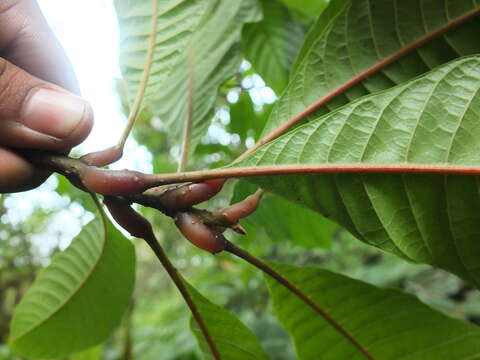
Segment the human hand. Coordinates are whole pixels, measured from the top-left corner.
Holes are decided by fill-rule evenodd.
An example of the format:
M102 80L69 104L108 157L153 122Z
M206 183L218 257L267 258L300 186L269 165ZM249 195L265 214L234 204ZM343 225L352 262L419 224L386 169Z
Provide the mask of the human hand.
M93 123L93 115L90 105L84 100L75 94L79 93L78 86L72 67L63 50L47 24L35 0L0 0L0 193L20 191L35 187L42 183L49 175L46 171L35 168L10 149L17 148L25 148L67 152L86 138L90 131Z

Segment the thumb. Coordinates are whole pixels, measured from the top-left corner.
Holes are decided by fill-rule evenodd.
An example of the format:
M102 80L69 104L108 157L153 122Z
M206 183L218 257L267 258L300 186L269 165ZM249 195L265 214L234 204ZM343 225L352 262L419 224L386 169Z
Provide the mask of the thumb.
M35 77L4 59L0 57L0 146L15 148L32 148L56 151L65 151L78 144L85 139L91 129L93 121L93 115L90 105L83 99L57 86Z

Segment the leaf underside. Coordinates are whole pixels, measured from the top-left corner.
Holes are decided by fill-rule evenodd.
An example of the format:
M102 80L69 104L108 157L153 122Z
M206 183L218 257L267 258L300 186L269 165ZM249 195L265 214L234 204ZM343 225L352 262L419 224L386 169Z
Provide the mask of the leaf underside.
M91 347L105 340L114 328L119 325L123 313L129 301L133 290L135 267L134 246L109 223L106 229L100 220L94 220L87 224L66 250L54 257L51 264L41 272L31 289L25 295L16 309L11 325L9 344L14 351L25 356L37 358L57 358Z
M480 353L480 328L463 321L450 318L424 305L414 297L392 289L383 289L337 274L316 267L299 267L281 264L268 263L299 288L311 299L337 320L358 342L364 346L374 359L389 360L446 360L477 359ZM316 313L275 281L266 277L275 312L281 322L293 337L299 360L365 359L365 356Z
M296 129L261 148L237 166L288 164L352 164L439 164L480 165L480 55L460 59L438 68L422 77L384 92L364 97ZM479 179L473 176L448 175L378 174L363 175L359 174L315 175L298 174L270 177L257 177L249 179L266 189L302 204L335 220L365 242L414 262L429 263L450 271L480 286L480 227L480 212Z
M152 68L145 98L150 111L161 120L168 132L172 145L179 145L182 140L183 131L191 109L192 128L189 143L190 152L205 133L213 117L218 88L238 71L242 58L239 50L241 34L244 24L261 20L261 10L256 0L170 0L160 2L157 37ZM139 10L136 2L125 0L117 0L117 12L120 18L121 42L122 74L133 94L138 86L143 68L148 42L149 21L150 1L143 0Z
M328 93L401 50L460 18L466 14L479 8L480 0L438 0L432 1L418 0L333 0L309 32L295 64L290 83L271 115L264 130L264 135L269 133L283 123ZM362 96L392 87L405 82L455 58L480 52L480 38L474 35L480 33L480 17L476 16L441 35L430 39L426 44L403 56L317 110L316 117Z

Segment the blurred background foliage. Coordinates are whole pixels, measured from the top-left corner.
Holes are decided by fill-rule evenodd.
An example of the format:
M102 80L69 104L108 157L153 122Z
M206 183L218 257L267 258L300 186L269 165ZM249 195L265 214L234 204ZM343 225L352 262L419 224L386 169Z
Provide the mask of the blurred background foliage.
M416 295L431 306L456 317L480 324L480 295L472 287L452 275L425 265L410 264L362 243L337 225L315 213L268 193L257 212L241 224L249 231L246 237L227 232L228 237L254 254L270 260L300 265L312 264L380 286L398 288ZM265 13L275 14L261 22L246 26L243 47L245 58L237 74L223 85L218 94L215 117L192 158L192 170L218 167L228 164L257 140L276 99L288 82L288 70L312 20L323 8L324 2L283 0L283 4L278 1L262 1ZM91 216L93 205L88 195L75 189L64 178L52 177L48 186L55 189L58 195L41 206L33 205L20 221L16 221L18 196L4 195L0 197L0 360L17 360L3 343L8 335L8 324L15 306L40 269L48 263L52 254L66 246L64 228L79 229ZM194 338L188 330L189 312L169 279L145 244L135 239L137 258L137 278L135 294L122 325L105 344L73 356L72 360L122 359L159 360L192 360L201 358ZM170 220L152 209L142 208L141 212L154 224L156 234L179 271L205 296L235 313L255 332L273 359L288 360L295 358L294 351L286 333L275 320L262 275L255 269L226 254L212 256L197 249L184 241ZM144 110L134 130L134 139L152 155L152 172L159 173L175 171L180 150L169 142L169 132L159 119ZM295 28L294 36L289 38L289 47L274 68L268 67L252 48L251 33L288 26ZM219 196L201 206L216 209L238 200L255 191L252 185L230 181ZM125 87L119 79L116 86L120 98L125 99ZM59 208L70 214L67 225L58 216ZM128 107L123 100L123 112L128 113ZM276 23L269 23L269 19L275 19Z

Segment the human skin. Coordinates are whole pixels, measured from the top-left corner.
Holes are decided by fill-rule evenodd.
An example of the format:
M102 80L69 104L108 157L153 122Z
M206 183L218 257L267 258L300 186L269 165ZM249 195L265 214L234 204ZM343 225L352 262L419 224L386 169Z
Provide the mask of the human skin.
M43 170L37 169L14 152L16 148L38 149L66 153L74 146L80 143L88 136L93 124L93 114L90 105L79 96L79 87L71 65L64 51L50 29L35 0L0 0L0 193L22 191L36 187L50 175Z

